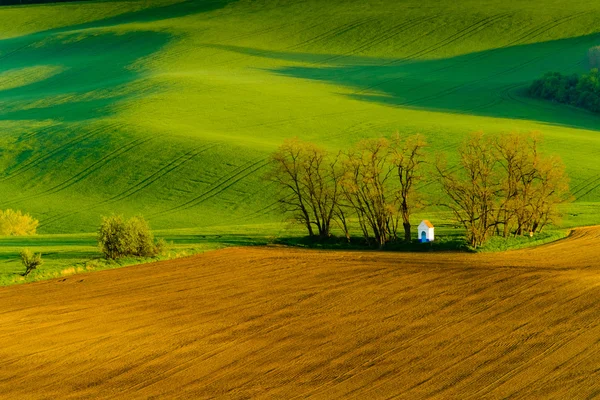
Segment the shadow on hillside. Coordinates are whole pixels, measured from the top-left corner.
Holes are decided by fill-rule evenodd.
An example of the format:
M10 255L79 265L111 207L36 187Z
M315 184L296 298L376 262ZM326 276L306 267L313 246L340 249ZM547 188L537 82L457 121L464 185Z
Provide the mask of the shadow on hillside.
M3 104L0 110L0 119L21 120L48 120L79 121L104 116L110 112L110 106L116 102L136 95L137 89L125 87L143 76L142 72L130 67L138 60L151 55L167 43L169 39L166 34L151 32L136 32L119 35L111 33L89 35L67 34L49 38L40 45L33 39L21 50L4 57L0 71L13 71L34 66L57 66L61 72L44 79L5 90L0 90L0 100ZM0 44L0 50L3 50L4 40Z
M548 71L582 72L589 68L588 50L600 43L600 33L575 38L501 48L444 59L428 60L402 59L382 59L354 56L276 52L233 46L213 46L219 49L253 56L289 62L293 64L303 63L308 65L290 65L271 70L279 75L325 82L352 88L353 92L345 95L359 100L386 104L392 106L501 118L533 120L558 125L596 130L600 130L600 116L581 110L527 98L524 91L530 83Z
M118 25L132 23L143 23L183 17L202 13L206 13L224 8L238 0L185 0L177 3L163 6L149 8L137 11L133 11L111 17L98 20L44 31L31 34L30 36L40 36L77 30L81 30L93 28L116 26Z
M281 237L274 240L272 244L286 246L312 249L333 250L380 250L375 243L368 244L363 237L352 237L349 243L345 237L332 237L325 239L315 238L306 236L302 237L294 236L288 237ZM382 251L403 252L434 252L449 251L472 252L467 245L463 235L455 234L437 238L436 241L428 243L421 243L415 240L409 243L404 242L388 243Z
M107 116L116 102L160 89L142 84L130 85L143 77L142 69L134 67L137 61L151 56L168 43L171 38L170 34L151 31L112 32L92 30L86 33L85 29L104 27L136 22L147 22L208 12L224 7L233 0L214 1L187 1L168 6L134 12L98 21L39 32L24 36L0 41L0 74L38 66L60 68L60 73L36 80L35 72L29 77L31 81L2 90L0 85L0 120L45 120L80 121Z
M67 30L73 30L113 26L130 23L141 23L158 21L167 19L184 17L196 14L211 12L223 8L238 0L187 0L182 2L160 7L156 7L127 13L104 19L83 24L70 26L64 29L61 29L55 31ZM49 32L55 32L54 30Z

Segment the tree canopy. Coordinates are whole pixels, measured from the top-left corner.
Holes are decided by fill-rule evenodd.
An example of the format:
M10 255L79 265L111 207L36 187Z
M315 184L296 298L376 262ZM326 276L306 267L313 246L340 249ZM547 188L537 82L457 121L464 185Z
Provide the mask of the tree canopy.
M558 72L551 72L547 73L540 79L534 81L528 91L530 96L558 102L584 108L593 112L600 113L600 74L598 68L593 68L588 74L576 75L578 74L564 75Z

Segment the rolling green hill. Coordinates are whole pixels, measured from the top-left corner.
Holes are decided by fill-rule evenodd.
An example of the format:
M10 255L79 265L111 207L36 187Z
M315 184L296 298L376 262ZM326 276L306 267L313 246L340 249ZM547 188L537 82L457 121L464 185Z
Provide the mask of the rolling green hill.
M318 142L332 149L346 146L363 138L400 132L425 134L433 151L452 151L467 133L479 130L488 132L537 130L544 133L546 151L559 153L567 165L577 202L566 224L600 223L600 116L574 108L530 99L523 94L527 86L546 71L581 72L589 68L588 49L600 44L600 4L586 0L419 1L215 0L143 0L135 1L109 1L0 8L0 208L17 208L31 213L41 221L40 233L94 232L102 215L117 213L146 215L155 229L166 229L272 223L282 221L274 203L274 187L262 179L268 156L284 139L295 136Z

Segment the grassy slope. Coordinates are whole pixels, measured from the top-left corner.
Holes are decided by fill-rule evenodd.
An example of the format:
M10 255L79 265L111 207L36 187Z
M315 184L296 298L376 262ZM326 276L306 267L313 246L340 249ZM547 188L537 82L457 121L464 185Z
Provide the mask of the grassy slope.
M434 151L453 151L464 134L478 129L489 132L541 130L545 135L547 151L560 153L569 169L577 202L565 225L600 223L596 203L600 198L600 169L597 165L600 118L587 112L524 98L521 91L532 80L548 70L577 71L587 69L587 49L599 43L600 5L587 1L491 1L439 2L434 6L424 6L422 1L327 1L186 1L100 1L83 7L70 4L2 8L0 12L3 22L0 32L0 207L21 208L41 219L41 233L93 232L101 215L113 212L129 214L144 213L158 229L223 226L281 221L273 204L273 188L260 179L269 153L286 137L299 136L336 149L365 137L390 134L396 131L425 133Z

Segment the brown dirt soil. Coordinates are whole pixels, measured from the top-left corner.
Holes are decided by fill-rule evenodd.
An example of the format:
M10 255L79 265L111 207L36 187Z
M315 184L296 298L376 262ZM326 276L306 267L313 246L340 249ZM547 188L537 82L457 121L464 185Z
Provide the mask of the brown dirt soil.
M599 398L600 392L600 228L577 229L568 239L538 248L500 254L333 252L264 248L238 248L209 253L193 258L126 268L13 287L0 288L0 397L5 398L229 398L417 398Z

